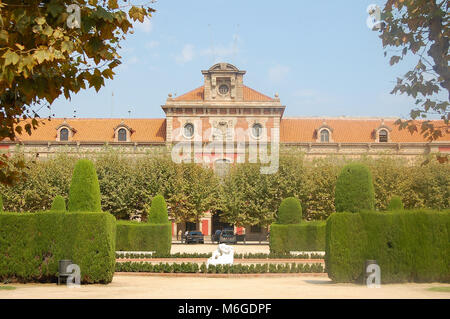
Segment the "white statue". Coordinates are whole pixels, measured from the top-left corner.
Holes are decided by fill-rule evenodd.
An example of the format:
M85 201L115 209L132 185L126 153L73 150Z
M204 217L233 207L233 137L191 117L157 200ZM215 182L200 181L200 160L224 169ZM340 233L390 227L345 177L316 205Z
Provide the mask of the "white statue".
M212 257L209 258L206 265L209 266L209 265L228 264L232 265L234 260L234 248L231 246L224 244L219 244L217 250L212 253Z

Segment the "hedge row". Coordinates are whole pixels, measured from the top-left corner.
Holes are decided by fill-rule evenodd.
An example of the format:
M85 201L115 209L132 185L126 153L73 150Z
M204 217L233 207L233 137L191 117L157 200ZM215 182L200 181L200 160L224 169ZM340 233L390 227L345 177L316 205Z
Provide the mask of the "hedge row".
M141 272L164 273L211 273L234 274L276 273L324 273L324 266L320 263L310 264L298 264L294 263L278 264L255 264L247 265L243 264L223 265L210 265L208 268L205 263L201 264L200 266L196 263L180 263L182 264L171 263L173 264L165 263L154 264L142 262L120 262L116 264L116 272Z
M179 253L169 254L147 253L120 253L116 252L116 259L124 259L163 258L208 258L212 256L212 253ZM323 259L324 255L316 253L303 253L295 255L293 254L282 254L284 253L277 254L273 253L269 254L261 253L247 253L245 254L234 254L234 259Z
M282 224L272 224L270 230L270 252L273 254L287 254L291 251L325 251L325 235L326 221L313 221L311 222L305 222L298 224L280 225Z
M69 259L80 267L82 283L110 283L114 274L115 260L115 237L116 231L115 218L108 213L82 212L84 213L69 212L8 213L0 213L0 280L26 282L32 281L45 282L55 282L58 270L58 261L62 259Z
M172 227L170 223L162 224L154 224L131 221L117 221L116 251L154 251L158 254L170 254L172 238Z
M334 282L363 282L365 260L376 260L381 270L381 283L410 282L450 282L450 211L415 210L411 211L399 210L400 211L387 212L335 213L328 218L326 229L326 253L325 258L328 275Z

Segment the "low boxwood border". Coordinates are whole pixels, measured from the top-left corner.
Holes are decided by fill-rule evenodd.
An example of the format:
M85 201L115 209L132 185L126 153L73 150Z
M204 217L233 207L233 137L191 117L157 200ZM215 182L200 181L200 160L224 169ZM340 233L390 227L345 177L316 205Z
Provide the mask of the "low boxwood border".
M208 268L205 263L200 264L196 263L163 263L155 264L143 262L122 262L120 263L116 263L116 272L138 272L161 273L193 273L226 274L250 274L273 273L324 273L324 267L321 263L305 264L290 263L280 264L255 264L247 265L243 264L223 265L210 265Z
M212 253L179 253L169 254L147 253L135 253L131 252L121 253L116 252L116 259L128 259L161 258L208 258L212 256ZM316 253L302 253L297 255L291 254L282 254L250 253L244 254L234 254L234 259L323 259L325 255Z

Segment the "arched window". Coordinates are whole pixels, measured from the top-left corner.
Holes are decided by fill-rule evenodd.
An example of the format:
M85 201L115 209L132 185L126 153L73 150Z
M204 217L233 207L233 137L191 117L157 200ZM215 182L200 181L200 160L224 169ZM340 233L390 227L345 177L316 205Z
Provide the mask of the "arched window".
M184 125L184 131L183 133L186 138L192 138L194 135L194 125L192 123L188 123Z
M326 129L322 129L320 132L320 141L323 142L329 142L329 131Z
M118 141L121 142L126 142L127 140L127 132L125 128L122 128L118 130Z
M262 125L258 123L255 123L252 127L252 135L256 138L257 138L261 137L263 129Z
M379 142L388 142L388 134L387 130L383 129L379 131Z
M66 128L62 128L59 132L60 137L60 141L68 141L69 137L69 130Z

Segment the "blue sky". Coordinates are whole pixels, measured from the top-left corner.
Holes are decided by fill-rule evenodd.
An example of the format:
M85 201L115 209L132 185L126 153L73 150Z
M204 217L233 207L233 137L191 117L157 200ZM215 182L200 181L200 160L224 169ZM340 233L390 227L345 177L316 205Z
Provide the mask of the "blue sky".
M105 86L97 93L93 88L74 95L71 101L60 99L53 103L51 112L57 117L72 117L75 109L77 117L156 118L165 117L160 106L165 103L168 93L182 94L201 85L203 81L201 71L220 61L231 63L248 72L244 78L245 84L271 97L278 91L282 103L287 106L285 116L354 116L407 117L415 101L408 96L394 96L389 94L397 76L403 75L411 65L405 63L392 67L384 54L378 34L367 27L367 6L373 3L383 5L384 1L374 0L356 0L338 1L328 0L306 1L202 0L188 1L160 0L153 5L157 11L149 21L136 25L134 34L129 36L122 45L121 55L123 63L116 71L115 79L107 81ZM48 116L50 111L44 110L39 115Z

